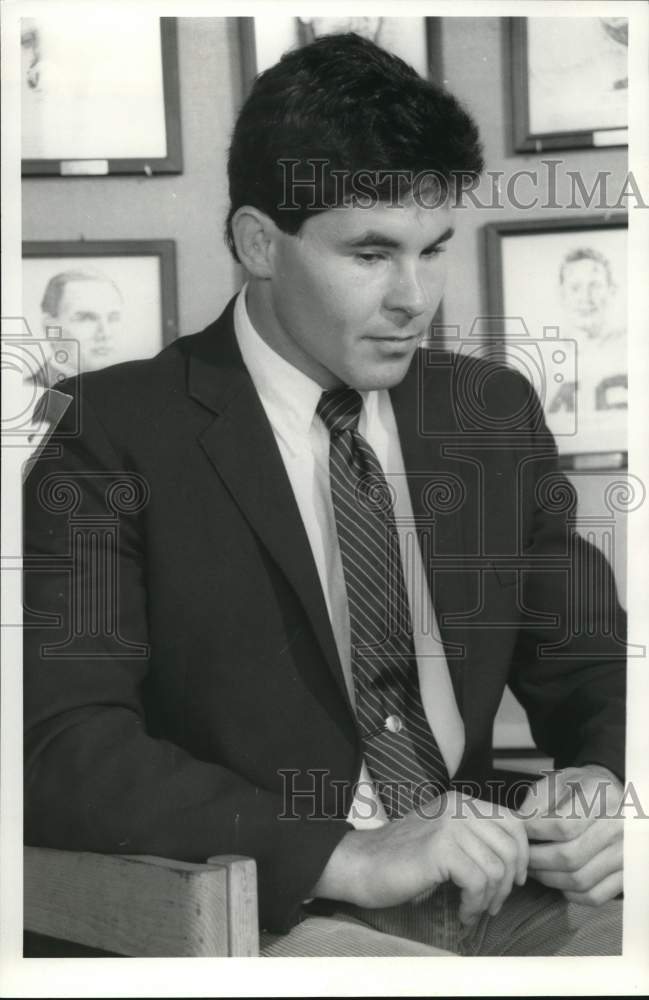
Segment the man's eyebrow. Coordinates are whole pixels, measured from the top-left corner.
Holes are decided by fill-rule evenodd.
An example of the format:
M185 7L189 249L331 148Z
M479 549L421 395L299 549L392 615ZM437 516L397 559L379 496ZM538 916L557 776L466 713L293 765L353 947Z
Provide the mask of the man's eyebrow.
M378 231L369 230L355 238L345 241L346 245L355 248L369 246L382 246L390 248L398 248L401 244L401 242Z
M370 230L351 240L345 241L346 245L352 248L359 248L371 246L383 247L391 249L397 249L401 246L401 242L378 231L374 231ZM423 253L428 252L440 244L447 241L453 236L455 231L453 227L448 227L439 237L430 244L424 248Z
M455 232L455 228L451 226L446 229L430 246L431 248L438 245L451 239Z

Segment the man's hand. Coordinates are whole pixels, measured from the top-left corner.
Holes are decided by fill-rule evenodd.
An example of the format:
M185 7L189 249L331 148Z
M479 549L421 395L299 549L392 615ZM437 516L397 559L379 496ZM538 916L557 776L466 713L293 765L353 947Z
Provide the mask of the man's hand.
M529 871L536 880L549 887L560 889L569 901L590 905L599 905L617 896L623 888L623 824L619 808L623 797L623 789L619 780L607 769L598 765L587 765L577 768L570 768L547 775L531 788L518 813L524 820L529 840L545 842L530 844Z
M496 915L514 884L524 885L528 863L528 843L523 822L509 810L456 792L450 792L425 807L426 816L413 812L376 830L353 831L346 835L335 850L313 892L315 896L349 901L363 907L378 908L400 904L432 891L449 879L461 889L460 919L465 923L473 923L484 910Z

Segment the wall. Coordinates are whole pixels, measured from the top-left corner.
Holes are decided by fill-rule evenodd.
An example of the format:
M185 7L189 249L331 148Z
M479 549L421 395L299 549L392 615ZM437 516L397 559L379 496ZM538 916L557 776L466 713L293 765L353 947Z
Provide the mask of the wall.
M177 245L179 333L193 333L215 318L238 284L236 268L221 236L228 202L225 159L236 106L240 102L239 62L235 23L225 18L180 18L178 24L179 64L184 170L183 174L156 177L66 178L27 178L23 185L23 240L134 239L174 238Z

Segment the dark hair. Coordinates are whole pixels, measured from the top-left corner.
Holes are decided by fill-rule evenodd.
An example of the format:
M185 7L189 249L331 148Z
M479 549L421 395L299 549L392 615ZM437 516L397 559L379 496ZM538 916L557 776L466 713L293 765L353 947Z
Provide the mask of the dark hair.
M323 36L309 45L286 53L278 63L258 76L235 124L228 160L230 207L226 224L226 240L236 258L231 223L234 213L243 205L252 205L267 214L284 232L296 234L309 216L349 201L350 192L359 192L354 180L371 172L375 184L370 186L376 200L387 201L393 195L396 176L400 197L416 189L414 179L449 185L462 176L477 177L484 167L477 125L452 95L421 77L407 63L355 33Z
M104 282L113 286L118 295L123 298L120 290L112 279L98 271L71 269L67 271L57 273L50 278L44 292L41 302L41 308L44 313L52 317L58 317L58 310L67 284L74 281L81 281Z
M608 285L613 285L613 280L610 263L606 256L593 248L587 247L581 247L567 252L562 260L560 267L559 277L560 284L563 284L565 277L565 270L568 265L583 260L591 260L604 268L607 278Z

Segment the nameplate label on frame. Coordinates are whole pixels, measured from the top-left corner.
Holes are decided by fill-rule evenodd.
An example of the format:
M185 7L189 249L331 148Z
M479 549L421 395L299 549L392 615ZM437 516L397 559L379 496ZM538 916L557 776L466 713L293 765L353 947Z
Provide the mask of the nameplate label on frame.
M109 160L101 159L92 160L89 159L85 160L65 160L60 162L60 176L107 175L109 172Z
M605 146L628 145L628 129L615 129L593 131L592 136L593 146Z
M627 453L622 451L614 451L616 452L596 453L585 453L573 456L573 469L577 471L590 470L601 471L609 469L623 469L627 463Z

